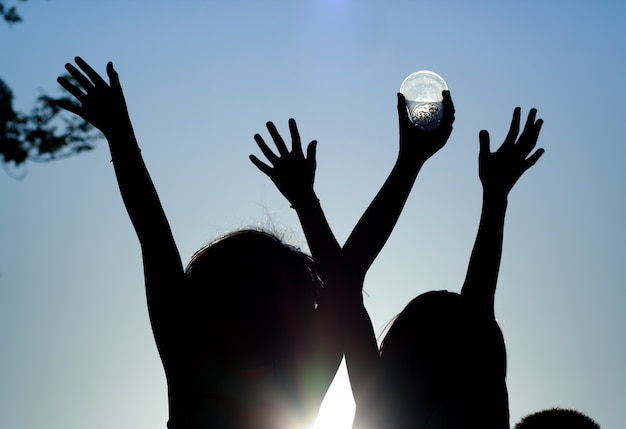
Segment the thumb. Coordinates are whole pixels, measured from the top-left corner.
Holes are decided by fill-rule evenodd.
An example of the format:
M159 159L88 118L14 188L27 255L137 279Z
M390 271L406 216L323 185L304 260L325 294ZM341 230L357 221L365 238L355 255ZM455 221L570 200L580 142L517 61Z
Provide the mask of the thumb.
M407 108L405 96L401 93L397 93L397 106L398 118L401 128L404 123L409 122L410 122L410 120L408 116L408 110Z
M119 80L119 76L117 72L114 68L112 62L108 62L106 68L107 74L109 78L111 87L117 89L121 89L121 85Z
M317 141L313 140L315 141L311 141L307 147L307 160L315 162L316 157L316 153Z
M485 155L490 153L490 137L488 131L484 130L481 130L479 134L479 138L480 152L481 155Z

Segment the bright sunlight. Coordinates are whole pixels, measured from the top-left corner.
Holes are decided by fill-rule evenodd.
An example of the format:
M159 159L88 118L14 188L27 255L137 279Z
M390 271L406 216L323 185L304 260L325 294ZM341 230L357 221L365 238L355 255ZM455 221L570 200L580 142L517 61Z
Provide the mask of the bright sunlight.
M316 423L309 429L351 429L353 421L355 406L350 386L345 362L343 362L322 403Z

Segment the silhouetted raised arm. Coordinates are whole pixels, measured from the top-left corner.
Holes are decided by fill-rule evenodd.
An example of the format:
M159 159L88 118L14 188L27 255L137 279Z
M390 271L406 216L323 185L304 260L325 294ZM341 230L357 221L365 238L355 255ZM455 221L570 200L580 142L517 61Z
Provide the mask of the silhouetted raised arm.
M316 165L316 140L307 145L306 157L302 149L301 140L295 120L289 119L289 126L292 143L290 151L272 122L267 122L267 127L279 154L274 153L259 134L254 135L256 143L269 163L269 165L261 161L252 154L249 159L264 173L268 176L297 212L318 271L324 282L325 286L318 309L319 319L317 340L318 361L325 366L324 375L332 380L341 361L343 350L340 329L342 325L337 318L339 308L345 298L340 295L341 288L333 286L343 284L346 274L344 270L345 265L340 262L342 258L341 249L329 226L313 188Z
M272 180L280 192L286 197L292 208L296 210L302 225L310 250L318 268L324 268L335 265L336 261L341 258L341 249L331 229L321 208L319 200L314 190L314 183L316 164L316 141L312 141L308 144L306 158L303 152L301 141L295 120L289 119L289 125L292 142L290 151L272 122L267 122L267 127L278 151L278 156L270 149L258 133L254 137L258 146L271 165L265 164L254 155L250 156L251 161Z
M418 174L425 162L445 145L451 133L455 116L455 110L449 91L443 91L443 117L440 125L435 130L423 131L416 127L410 120L404 96L400 93L397 94L397 105L399 125L399 153L395 164L390 174L377 194L356 225L343 247L344 256L352 262L356 271L364 277L367 271L385 244L397 222Z
M531 109L522 133L518 136L520 128L520 107L514 110L510 129L503 143L495 152L491 152L489 133L483 129L480 133L479 175L483 189L483 203L479 226L467 273L461 292L462 296L472 301L472 307L479 314L494 318L494 299L502 252L504 223L509 193L517 181L527 169L534 165L545 151L539 148L533 153L543 121L541 119L535 120L537 109Z
M297 212L318 271L325 285L318 310L321 317L319 348L331 350L327 375L334 377L338 364L343 354L359 357L358 362L348 362L351 380L355 378L352 387L356 397L366 391L379 359L377 343L369 317L362 303L361 284L364 273L359 273L354 270L351 261L346 261L342 251L329 226L313 188L316 163L316 141L309 143L305 158L301 145L300 137L294 120L290 119L289 124L292 141L291 152L287 147L272 122L268 122L267 127L278 151L278 156L269 148L260 135L255 135L256 142L271 166L262 162L254 155L250 156L251 161L271 179ZM369 374L358 374L362 369L366 369ZM332 352L339 352L338 362ZM359 405L366 400L358 400Z
M290 119L290 128L292 139L292 149L290 152L272 122L268 122L267 126L278 150L278 156L267 146L260 135L255 135L255 139L271 166L262 162L253 155L249 159L271 179L297 212L314 258L319 263L323 264L325 258L337 258L340 250L345 263L349 262L352 272L362 281L367 271L387 240L397 221L419 172L425 161L444 146L451 133L455 111L449 91L443 91L444 114L441 125L433 131L422 131L412 124L409 117L404 96L399 93L397 106L399 119L400 141L398 158L390 174L378 193L353 230L342 249L337 242L327 222L313 188L315 168L315 152L317 142L313 141L308 145L306 158L303 153L299 136L294 120Z
M58 100L59 106L79 116L100 130L107 139L119 187L124 203L141 245L148 305L154 334L158 346L162 346L164 341L172 340L167 322L168 306L172 304L170 294L172 285L182 285L183 273L182 263L167 220L155 188L142 158L128 113L126 103L117 73L110 62L106 66L109 84L84 61L78 56L75 60L80 70L68 63L65 68L76 81L76 85L61 76L57 79L60 85L76 98L77 104L66 100ZM158 347L162 353L164 348Z
M260 135L255 135L255 140L271 166L262 162L255 156L250 157L253 163L272 180L297 212L311 251L326 286L324 304L330 308L333 332L342 345L357 406L357 421L361 414L359 409L366 409L371 399L372 387L376 385L379 359L378 347L371 321L362 301L362 286L367 271L387 240L396 223L416 178L424 162L442 147L450 136L454 119L454 108L449 92L444 91L444 115L441 126L432 131L421 131L410 122L404 97L398 93L398 110L400 133L400 151L396 162L387 180L357 224L343 247L339 245L329 226L313 187L314 182L316 141L309 143L306 158L301 147L300 138L294 120L289 120L293 147L290 152L273 124L269 122L267 126L278 151L278 156L267 146Z

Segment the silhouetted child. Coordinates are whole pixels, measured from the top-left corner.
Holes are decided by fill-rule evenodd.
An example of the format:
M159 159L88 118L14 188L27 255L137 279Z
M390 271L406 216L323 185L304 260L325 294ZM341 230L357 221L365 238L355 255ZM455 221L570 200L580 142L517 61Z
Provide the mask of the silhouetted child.
M111 63L107 65L108 83L80 58L75 58L79 69L70 64L65 67L77 83L72 83L62 77L57 80L76 100L59 100L58 105L81 117L102 131L108 141L120 191L141 246L148 308L154 336L167 378L170 429L193 428L273 429L303 427L312 422L341 361L342 352L324 301L321 283L312 259L295 248L286 245L269 233L255 230L237 231L219 238L195 254L185 270L166 217L141 155L130 120L118 76Z
M480 222L466 277L460 293L444 291L433 291L417 296L394 320L381 345L380 352L379 386L377 400L382 406L378 411L386 426L394 429L420 427L437 428L509 428L508 398L506 384L506 354L504 340L494 315L494 300L502 250L503 230L509 192L522 174L536 162L543 153L543 148L533 153L543 120L535 120L536 110L531 110L522 133L518 137L520 125L520 109L516 107L507 137L497 151L490 152L489 134L485 130L480 132L479 176L483 187L483 201Z

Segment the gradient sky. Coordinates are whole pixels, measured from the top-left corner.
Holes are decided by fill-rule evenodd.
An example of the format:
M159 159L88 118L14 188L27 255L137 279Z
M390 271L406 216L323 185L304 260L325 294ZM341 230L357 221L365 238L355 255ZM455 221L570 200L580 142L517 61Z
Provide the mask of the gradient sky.
M626 391L626 263L624 138L626 55L626 3L619 1L391 1L355 0L263 1L31 0L17 5L25 22L12 26L0 25L1 52L0 77L14 90L16 111L28 112L39 93L62 94L55 80L72 57L80 55L102 73L110 59L119 72L142 152L165 208L184 262L209 239L234 228L255 225L281 230L289 241L305 246L296 216L269 180L248 161L248 154L258 152L252 137L271 119L286 134L288 117L297 119L303 140L319 140L316 189L339 241L343 242L389 172L397 154L396 92L405 76L421 68L435 71L447 79L457 111L454 131L446 146L424 166L394 233L368 274L366 304L378 333L413 296L431 289L460 290L480 215L481 189L477 173L478 130L490 130L493 148L505 137L513 107L537 108L545 123L538 143L547 153L517 184L510 197L496 310L508 347L508 382L512 425L527 413L555 406L576 408L595 418L605 429L624 427ZM166 383L148 322L139 245L118 192L105 140L94 151L53 163L27 165L22 181L0 172L0 428L164 429L167 419ZM334 385L332 403L352 411L344 373ZM333 422L324 428L349 428L351 419L328 412Z

